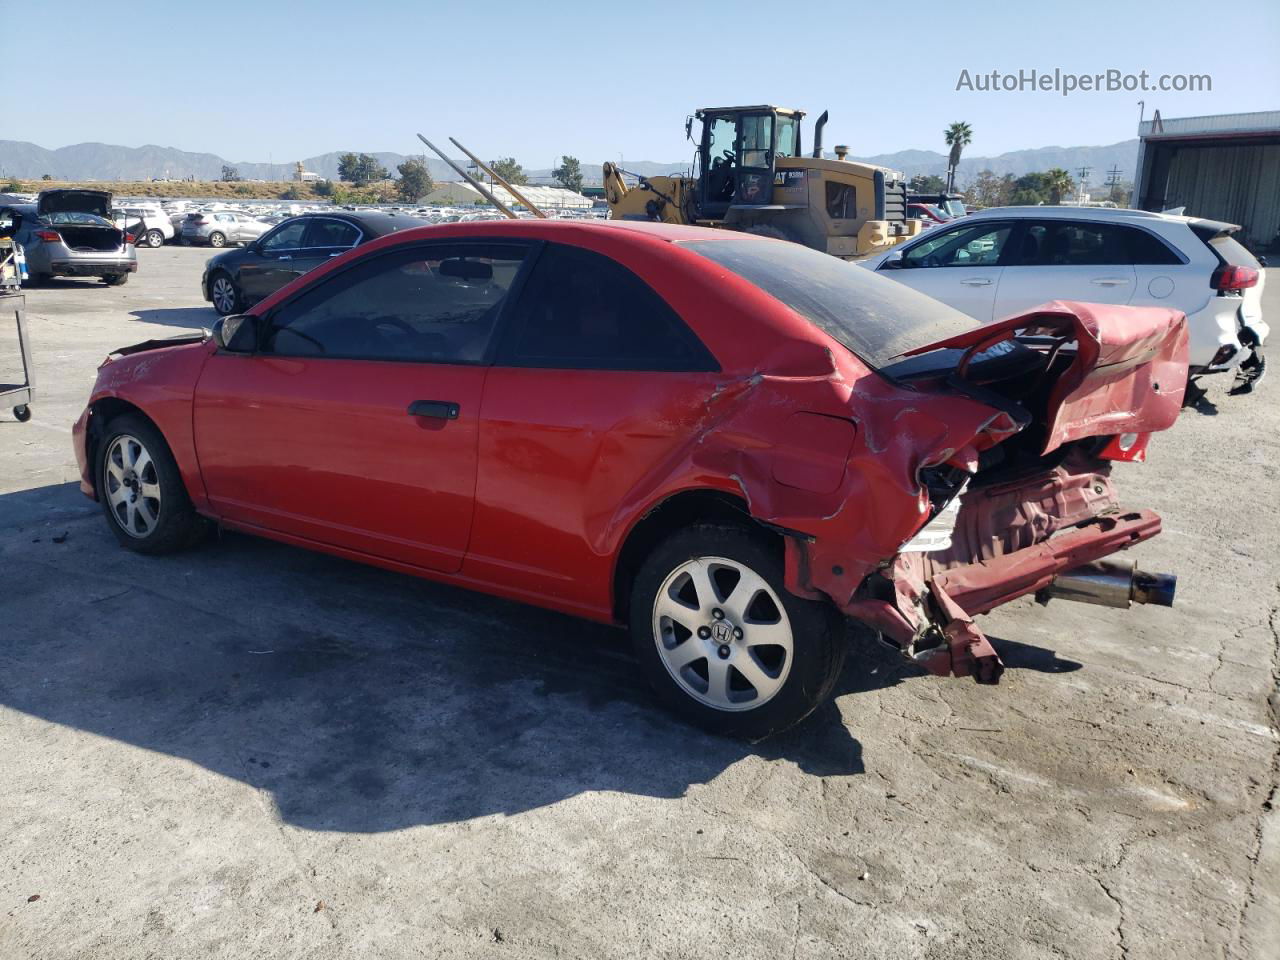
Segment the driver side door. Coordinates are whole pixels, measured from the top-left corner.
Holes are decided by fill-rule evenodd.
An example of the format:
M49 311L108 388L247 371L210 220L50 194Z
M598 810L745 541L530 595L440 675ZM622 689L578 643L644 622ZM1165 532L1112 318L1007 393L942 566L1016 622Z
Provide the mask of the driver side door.
M458 571L470 537L477 470L477 427L491 344L501 315L522 271L528 246L517 242L465 241L398 248L360 261L300 291L265 317L257 351L252 353L216 352L205 364L196 390L193 421L200 466L210 504L218 516L232 524L397 563L447 572Z
M899 258L890 258L881 263L878 272L951 306L982 322L991 320L1004 271L1014 224L1003 221L989 221L952 227L937 226L929 230L925 236L905 250Z
M286 220L246 250L239 266L239 278L241 291L248 302L253 303L263 299L290 282L301 273L294 262L300 254L308 222L304 217L293 220Z

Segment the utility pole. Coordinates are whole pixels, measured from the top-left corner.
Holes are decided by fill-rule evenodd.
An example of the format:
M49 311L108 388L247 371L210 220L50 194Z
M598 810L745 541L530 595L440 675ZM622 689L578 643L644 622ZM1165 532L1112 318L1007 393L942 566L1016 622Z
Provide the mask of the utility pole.
M1085 202L1086 189L1088 185L1088 179L1092 169L1088 165L1077 168L1078 180L1077 202L1081 204Z
M1119 183L1120 185L1122 172L1118 165L1114 165L1108 172L1106 184L1109 188L1109 199L1113 202L1118 203Z

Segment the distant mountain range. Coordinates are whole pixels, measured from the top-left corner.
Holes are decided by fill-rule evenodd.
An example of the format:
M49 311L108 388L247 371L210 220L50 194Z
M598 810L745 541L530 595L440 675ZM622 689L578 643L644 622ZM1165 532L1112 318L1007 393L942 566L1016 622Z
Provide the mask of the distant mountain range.
M50 150L29 142L0 140L0 176L36 179L47 173L55 180L88 181L125 181L158 178L218 180L224 165L234 166L243 179L290 180L294 173L294 163L230 162L214 154L186 152L175 148L150 145L135 148L99 143L83 143ZM961 159L958 178L962 184L986 168L999 175L1010 173L1018 176L1059 166L1075 175L1081 166L1091 167L1090 183L1101 184L1112 167L1118 167L1123 180L1132 180L1136 166L1137 139L1104 146L1046 147L1014 151L991 157L966 156ZM926 149L855 158L903 172L907 175L945 173L947 155ZM676 162L624 161L624 169L647 177L687 170L689 160ZM336 178L341 150L302 159L304 168L327 178ZM426 161L433 178L440 180L460 179L444 163L433 157ZM405 154L377 151L373 155L394 174L395 166L407 159ZM583 164L583 172L588 182L600 180L601 165ZM551 169L532 169L525 171L535 180L550 178Z

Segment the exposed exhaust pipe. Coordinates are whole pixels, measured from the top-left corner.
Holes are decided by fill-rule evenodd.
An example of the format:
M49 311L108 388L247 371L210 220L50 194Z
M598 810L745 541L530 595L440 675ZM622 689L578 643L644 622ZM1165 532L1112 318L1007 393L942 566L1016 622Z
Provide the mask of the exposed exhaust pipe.
M1038 592L1037 597L1042 602L1057 598L1126 609L1133 603L1172 606L1176 589L1176 575L1146 572L1136 569L1134 561L1099 560L1064 572L1056 576L1050 585Z
M812 156L814 158L822 158L823 134L824 128L828 120L828 111L824 110L815 123L814 132L814 142Z

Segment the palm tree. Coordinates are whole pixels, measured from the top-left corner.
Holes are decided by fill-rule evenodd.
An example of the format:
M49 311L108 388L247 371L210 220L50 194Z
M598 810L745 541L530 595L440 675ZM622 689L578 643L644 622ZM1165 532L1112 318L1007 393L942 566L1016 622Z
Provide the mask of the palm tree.
M944 138L946 143L950 148L948 163L947 188L949 193L954 191L956 169L960 160L963 148L972 142L972 130L968 122L954 122L944 132Z
M1060 168L1052 168L1045 173L1045 187L1049 193L1051 203L1055 205L1062 203L1062 198L1075 190L1075 183L1068 172Z

